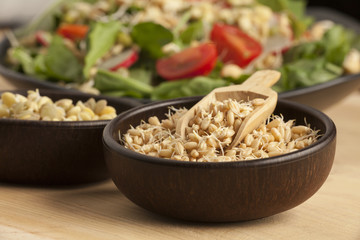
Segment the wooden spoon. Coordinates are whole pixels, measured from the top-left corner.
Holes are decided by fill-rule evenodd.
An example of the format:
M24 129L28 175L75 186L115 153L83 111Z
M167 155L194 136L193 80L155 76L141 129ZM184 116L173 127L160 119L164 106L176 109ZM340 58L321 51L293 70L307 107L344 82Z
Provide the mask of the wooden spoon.
M258 107L250 114L243 121L229 148L236 146L244 137L255 129L269 117L275 109L277 101L277 93L270 88L280 79L280 72L273 70L260 70L251 75L245 82L240 85L234 85L215 89L203 98L183 115L178 121L176 127L176 133L183 138L185 138L185 129L188 125L190 119L194 117L196 109L208 108L212 102L219 101L223 101L229 99L241 100L248 101L255 98L261 98L265 100L264 104Z

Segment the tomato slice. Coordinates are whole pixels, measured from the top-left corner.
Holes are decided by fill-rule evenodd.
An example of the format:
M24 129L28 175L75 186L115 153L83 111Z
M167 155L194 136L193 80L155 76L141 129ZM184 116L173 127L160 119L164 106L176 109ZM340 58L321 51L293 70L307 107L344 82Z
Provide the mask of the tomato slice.
M46 47L49 46L49 45L51 41L51 34L49 32L38 30L35 34L35 38L37 42L41 44L41 45Z
M242 31L238 28L234 26L223 24L218 23L214 25L210 34L210 38L215 44L220 57L223 62L236 64L241 67L245 67L253 60L261 54L262 50L262 45L257 41Z
M159 59L156 64L156 69L159 75L164 78L168 80L174 80L178 79L189 78L202 75L208 75L212 70L215 66L217 57L217 53L215 45L212 43L207 43L194 47L188 48L178 53L176 53L166 58Z
M111 71L115 71L119 69L120 68L128 68L132 66L138 59L139 57L137 51L133 49L127 49L119 54L112 57L106 60L99 65L99 68L109 69Z
M57 30L57 33L62 36L69 39L73 40L77 40L85 38L86 35L89 29L90 28L86 25L78 24L61 24Z

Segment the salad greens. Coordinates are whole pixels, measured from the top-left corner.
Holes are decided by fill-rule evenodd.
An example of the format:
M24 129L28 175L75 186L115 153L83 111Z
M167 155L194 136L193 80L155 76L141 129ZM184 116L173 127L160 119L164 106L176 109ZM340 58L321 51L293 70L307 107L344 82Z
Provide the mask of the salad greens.
M35 74L35 64L33 59L26 49L25 49L22 47L17 47L12 49L11 57L13 58L20 63L20 65L22 68L24 73L28 74L26 75L34 76Z
M296 46L290 49L284 55L284 63L280 70L282 74L280 82L276 85L275 89L279 91L284 91L301 87L305 87L331 80L343 74L342 63L347 53L350 49L353 37L352 33L348 31L340 25L335 25L327 31L322 39L318 41L305 43Z
M207 15L203 12L196 18L193 13L202 9L194 9L188 4L176 11L169 9L160 13L166 17L161 18L158 5L146 5L148 1L137 0L127 1L127 5L121 1L107 0L61 0L35 21L23 28L14 31L21 45L11 47L7 56L9 66L18 71L45 81L61 82L73 86L80 86L90 81L99 93L114 96L126 96L156 100L206 94L216 87L242 83L251 73L259 68L256 64L251 65L253 69L244 68L240 76L224 76L223 69L226 63L219 52L216 63L206 75L199 75L171 80L161 75L157 69L157 63L159 59L169 58L174 53L212 40L211 36L213 23L211 19L214 15ZM360 49L360 37L350 30L336 24L327 29L320 39L308 39L309 28L315 20L305 14L306 0L252 0L254 2L243 7L249 12L253 9L269 9L273 15L273 22L282 17L289 22L289 26L285 26L285 30L275 25L265 30L270 34L262 39L266 43L266 38L283 31L291 31L291 45L281 50L281 65L271 67L282 72L281 80L273 88L279 92L310 86L331 80L345 73L343 65L344 60L352 48ZM116 63L114 69L105 68L106 64L101 65L118 52L113 54L115 46L133 50L122 62ZM78 25L89 28L81 39L69 39L66 34L80 35L72 27ZM221 11L224 7L228 12L233 8L242 8L235 5L227 8L228 1L219 0L219 4L213 4L214 11ZM233 27L242 21L232 20L230 16L224 14L222 18L216 20ZM263 16L254 14L257 19L244 19L249 23L259 21ZM187 58L179 60L178 66L193 67L186 65ZM64 25L68 27L65 35L58 30ZM43 35L39 34L42 30L51 37L45 40ZM192 70L205 72L204 68ZM34 39L30 44L27 39ZM119 55L117 59L124 59Z
M81 76L82 66L78 60L74 55L65 45L61 37L57 36L54 36L49 46L48 51L44 56L43 61L45 68L39 67L44 70L43 74L47 74L51 78L60 79L66 82L70 82L74 80L80 80Z
M165 55L162 51L162 46L163 46L173 41L173 36L172 32L159 24L156 24L152 22L144 22L138 24L134 26L131 32L131 36L135 42L139 45L139 47L150 54L150 56L156 59Z
M195 40L199 40L204 37L205 33L204 31L204 27L202 21L196 21L192 23L180 34L180 40L185 44L189 44L193 41Z
M221 79L213 79L206 77L200 76L193 79L186 79L177 81L169 82L164 82L157 86L152 93L151 98L154 100L165 99L169 99L188 96L205 95L215 88L229 85L230 83L225 80Z
M88 78L90 70L99 58L100 58L106 53L107 53L114 44L117 36L118 31L122 24L118 21L111 21L109 22L97 22L91 31L88 38L89 42L89 49L87 54L85 58L84 72L84 76Z
M299 38L306 30L313 21L314 20L310 17L305 15L306 3L306 1L292 0L258 0L258 2L270 7L273 11L278 12L286 11L289 15L294 33L293 31L294 35L295 38Z
M105 70L99 69L95 77L95 87L101 91L107 93L112 93L109 95L115 95L115 91L119 96L147 97L148 97L153 90L153 86L141 82L137 80L130 77L125 77L115 73Z

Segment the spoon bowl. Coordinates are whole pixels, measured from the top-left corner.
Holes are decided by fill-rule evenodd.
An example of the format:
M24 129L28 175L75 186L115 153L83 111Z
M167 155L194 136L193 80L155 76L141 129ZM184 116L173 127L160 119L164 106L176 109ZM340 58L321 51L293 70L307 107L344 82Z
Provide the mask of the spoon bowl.
M276 106L277 98L277 93L270 88L280 79L280 72L273 70L260 70L251 75L243 84L217 88L204 97L181 117L176 124L176 133L183 138L185 138L185 129L188 125L191 118L193 118L197 110L207 108L213 101L223 101L229 99L234 99L238 101L242 100L247 101L257 98L264 99L264 103L247 116L241 125L229 147L230 148L237 145L246 135L254 130L272 114Z

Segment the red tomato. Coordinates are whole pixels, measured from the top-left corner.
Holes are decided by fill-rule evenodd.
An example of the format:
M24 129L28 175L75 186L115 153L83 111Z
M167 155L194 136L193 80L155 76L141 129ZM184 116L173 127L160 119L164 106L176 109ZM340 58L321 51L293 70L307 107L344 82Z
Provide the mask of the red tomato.
M37 42L41 44L41 45L46 47L47 46L50 44L51 40L51 34L49 32L38 30L35 34L35 38Z
M77 24L61 24L57 30L57 33L62 36L69 39L74 40L82 39L85 38L89 28L87 25Z
M156 64L156 69L159 75L164 78L168 80L174 80L178 79L189 78L202 75L202 76L206 75L210 73L214 67L216 63L217 53L215 45L211 43L206 43L196 47L188 48L178 53L171 55L170 57L159 59Z
M246 67L250 62L261 54L262 50L262 45L254 39L249 36L243 32L238 28L230 25L220 24L214 24L213 28L210 35L211 40L215 43L219 56L224 63L230 62L236 64L241 67Z
M138 59L139 57L137 51L136 51L133 49L127 49L119 54L109 58L110 59L107 59L99 65L99 67L104 69L108 69L111 71L115 71L121 68L128 68L132 66Z

